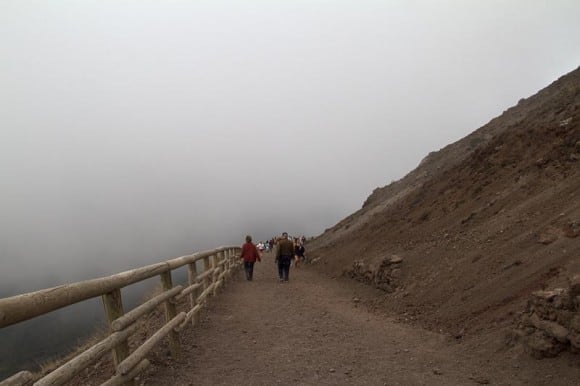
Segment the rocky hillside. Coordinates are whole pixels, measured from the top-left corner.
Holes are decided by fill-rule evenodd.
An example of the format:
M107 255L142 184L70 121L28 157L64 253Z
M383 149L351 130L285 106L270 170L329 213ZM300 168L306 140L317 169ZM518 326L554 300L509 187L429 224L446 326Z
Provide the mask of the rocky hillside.
M418 167L402 179L372 192L360 210L346 218L312 241L309 246L310 254L319 258L318 268L332 275L347 275L383 289L384 297L376 300L375 307L399 314L405 320L459 337L478 335L485 330L510 328L534 291L565 285L576 274L580 273L580 133L580 67L529 98L521 100L498 117L459 141L427 156Z

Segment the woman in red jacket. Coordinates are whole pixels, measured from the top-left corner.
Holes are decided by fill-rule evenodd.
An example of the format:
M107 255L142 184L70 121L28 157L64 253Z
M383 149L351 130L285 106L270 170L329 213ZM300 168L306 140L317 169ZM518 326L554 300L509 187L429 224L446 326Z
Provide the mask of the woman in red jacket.
M256 260L260 262L261 260L259 253L256 247L252 242L252 238L248 235L246 238L246 243L243 244L242 248L241 257L244 261L244 267L246 275L246 279L249 281L252 281L253 275L253 270Z

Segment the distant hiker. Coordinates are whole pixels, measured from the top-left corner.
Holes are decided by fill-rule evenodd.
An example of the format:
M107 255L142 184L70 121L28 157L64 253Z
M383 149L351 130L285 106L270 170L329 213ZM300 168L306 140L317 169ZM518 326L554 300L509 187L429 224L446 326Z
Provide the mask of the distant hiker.
M256 260L259 262L261 261L260 255L256 246L252 242L251 236L247 235L245 239L246 241L242 247L241 257L244 261L244 267L246 275L246 279L251 282L253 278L253 271Z
M305 249L301 242L297 241L295 244L294 250L295 260L295 267L298 267L299 263L300 262L304 260L304 255Z
M291 263L294 253L294 246L291 240L288 239L288 234L284 232L281 239L278 241L278 245L276 253L276 260L278 264L278 268L279 278L281 282L288 282L289 278L289 272Z

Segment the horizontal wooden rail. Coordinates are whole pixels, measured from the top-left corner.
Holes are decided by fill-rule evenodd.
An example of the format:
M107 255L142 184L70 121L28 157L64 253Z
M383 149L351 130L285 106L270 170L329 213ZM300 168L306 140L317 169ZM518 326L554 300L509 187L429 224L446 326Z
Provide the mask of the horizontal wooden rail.
M213 250L177 258L167 261L127 271L106 277L69 284L11 297L0 299L0 327L5 327L76 303L108 293L112 291L147 279L165 272L213 255L227 247L221 247Z
M196 283L192 285L187 287L181 291L181 293L175 297L178 301L202 287L204 286L200 283Z
M34 377L32 373L28 371L22 371L17 373L1 382L0 381L0 386L20 386L29 385L33 383Z
M203 305L199 304L195 306L187 313L185 320L177 327L178 332L179 331L183 330L196 314L200 312L202 306Z
M240 265L239 247L221 247L211 250L197 253L146 266L109 276L60 286L2 299L0 299L0 328L15 324L94 297L102 296L104 307L109 324L110 334L104 339L41 378L27 371L20 372L0 382L0 386L30 385L33 381L35 386L61 385L71 380L92 363L108 352L112 352L117 373L103 385L133 385L133 379L150 365L145 356L165 338L169 338L172 355L178 356L180 352L178 333L186 327L188 323L198 315L208 296L215 293ZM163 289L161 293L126 313L122 309L121 289L127 286L150 278L159 275ZM165 307L165 323L148 339L131 353L127 341L138 329L138 320L148 315L164 303ZM173 286L171 275L172 271L188 264L188 285ZM189 309L180 312L176 309L178 301L189 295ZM203 271L198 274L196 266L196 261L203 261Z
M0 300L0 327L5 327L55 310L85 300L99 296L112 291L157 275L168 270L168 264L160 263L102 278L75 283L6 298Z
M206 278L212 275L214 275L213 274L215 270L214 268L210 268L203 273L197 276L197 280L195 281L201 281Z
M108 381L102 384L101 386L117 386L124 385L130 381L131 381L147 368L150 364L149 360L144 359L126 375L118 374L120 375L115 376Z
M140 317L146 314L151 311L160 304L165 301L181 292L184 286L179 286L175 287L171 290L162 293L150 300L137 307L129 312L113 321L111 325L113 331L120 331L135 321Z
M118 370L120 374L124 375L129 373L131 369L144 359L145 355L159 343L161 339L168 335L172 330L180 325L186 317L186 313L182 312L165 325L160 329L128 357L118 365Z
M86 350L71 360L50 373L46 376L34 383L34 386L45 386L60 385L68 381L94 361L98 359L111 350L122 341L127 339L131 335L136 332L137 327L135 325L121 332L117 332L110 335L100 342Z

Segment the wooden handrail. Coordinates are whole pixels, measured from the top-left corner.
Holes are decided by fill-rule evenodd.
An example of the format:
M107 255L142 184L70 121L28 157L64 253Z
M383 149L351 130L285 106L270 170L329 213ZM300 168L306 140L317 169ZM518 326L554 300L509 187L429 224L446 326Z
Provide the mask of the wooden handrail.
M105 277L83 281L5 298L0 299L0 328L8 326L88 299L103 295L112 291L144 280L160 274L164 272L178 268L186 264L195 262L223 250L229 247L222 247L213 250L180 257L164 262L154 264Z
M127 339L131 335L137 331L137 326L134 325L129 328L121 332L116 332L110 335L105 339L86 350L68 362L52 372L37 382L35 382L35 386L48 386L61 384L69 380L77 373L105 354L122 341Z
M113 321L111 325L113 331L121 331L142 316L153 310L156 307L162 302L182 292L183 286L180 285L175 287L171 290L162 293L139 306L135 308L129 312Z
M110 385L133 384L132 379L150 364L144 356L168 335L173 356L178 356L180 352L178 334L192 318L195 325L195 319L209 294L215 294L217 290L239 265L237 254L242 250L238 247L220 247L209 251L200 252L104 277L74 283L0 299L0 328L15 324L94 297L102 296L110 332L108 337L35 382L34 385L60 385L67 382L107 351L112 351L117 373L105 384ZM161 279L163 292L126 314L123 310L121 295L122 288L158 275ZM147 315L163 303L165 307L165 324L131 354L129 351L128 339L136 331L138 319ZM0 382L0 386L25 385L32 381L32 373L22 372ZM171 275L172 271L188 264L188 286L173 286ZM185 297L190 296L189 309L178 313L176 309L176 301ZM196 261L203 261L203 269L199 274L195 265Z

